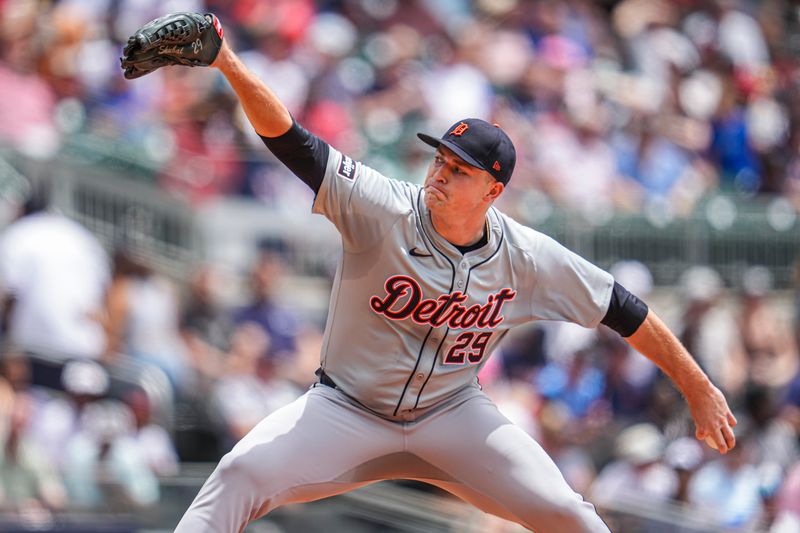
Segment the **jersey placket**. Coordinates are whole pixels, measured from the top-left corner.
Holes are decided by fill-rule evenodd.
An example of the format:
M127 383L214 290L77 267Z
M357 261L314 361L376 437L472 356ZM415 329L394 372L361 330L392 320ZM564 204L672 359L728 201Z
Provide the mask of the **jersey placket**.
M442 357L443 349L451 329L447 325L443 325L438 328L433 328L425 340L415 372L408 385L398 410L398 414L403 420L413 421L418 416L416 412L425 388L430 386L429 382L432 377L436 367ZM453 292L465 292L467 285L470 265L468 259L462 256L457 264L454 260L455 272L453 286Z
M494 212L490 210L488 214L488 244L480 250L462 254L434 230L427 208L422 200L422 191L419 191L416 203L416 212L420 234L425 239L434 255L444 260L452 271L452 283L449 289L449 294L460 293L467 294L471 269L485 263L499 251L503 238L501 228ZM426 406L425 397L430 395L430 391L435 391L448 386L443 383L430 383L438 363L440 363L447 349L446 342L450 336L451 331L446 323L436 328L431 327L425 336L413 369L406 382L394 411L393 415L404 420L411 421L417 418L419 405Z

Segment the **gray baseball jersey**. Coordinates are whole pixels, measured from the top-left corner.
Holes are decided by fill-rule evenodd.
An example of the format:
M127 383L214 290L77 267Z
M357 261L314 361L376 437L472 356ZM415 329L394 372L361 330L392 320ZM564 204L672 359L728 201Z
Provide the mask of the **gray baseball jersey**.
M488 244L463 255L434 231L420 186L391 180L331 148L323 181L314 204L314 211L328 217L341 232L344 250L334 283L320 366L337 387L316 385L299 399L265 418L222 459L177 526L176 533L239 532L251 521L282 505L323 498L384 479L417 479L437 486L490 513L518 523L537 532L609 533L593 506L570 488L554 463L534 439L503 416L478 386L476 374L510 327L536 319L569 320L589 327L598 325L606 312L613 286L612 277L540 233L523 227L493 208L487 214Z
M412 420L470 384L477 386L476 374L510 327L538 319L567 320L590 328L598 325L607 310L613 287L612 276L535 230L523 226L491 207L487 217L488 245L464 255L434 231L424 199L424 192L419 186L390 179L331 148L325 177L314 204L314 211L329 218L342 234L343 252L334 283L320 365L341 390L374 412L391 419Z

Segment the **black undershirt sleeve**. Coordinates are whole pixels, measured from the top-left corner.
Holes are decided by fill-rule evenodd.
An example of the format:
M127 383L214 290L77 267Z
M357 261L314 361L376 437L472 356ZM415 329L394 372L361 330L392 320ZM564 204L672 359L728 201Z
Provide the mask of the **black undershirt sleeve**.
M269 150L290 170L310 187L314 192L318 193L324 177L330 149L329 145L316 136L310 133L293 120L291 128L285 133L277 137L260 137Z
M608 310L601 323L616 331L623 337L628 337L634 333L639 328L646 318L648 313L648 306L642 301L626 289L621 285L615 281Z

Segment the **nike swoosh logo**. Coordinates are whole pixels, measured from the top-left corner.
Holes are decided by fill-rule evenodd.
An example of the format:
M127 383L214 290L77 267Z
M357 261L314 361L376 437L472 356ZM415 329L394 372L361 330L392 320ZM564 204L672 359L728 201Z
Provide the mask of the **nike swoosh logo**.
M432 257L432 254L420 252L416 247L414 247L408 251L409 255L416 257Z

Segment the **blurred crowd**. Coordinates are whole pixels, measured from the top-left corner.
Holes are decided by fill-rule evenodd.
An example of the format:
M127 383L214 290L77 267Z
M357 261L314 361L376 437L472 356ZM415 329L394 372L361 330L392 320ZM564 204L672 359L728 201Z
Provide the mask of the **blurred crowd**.
M483 371L482 383L511 419L526 426L551 455L571 484L602 508L670 509L689 513L715 531L797 531L800 526L800 495L797 485L800 474L800 360L797 353L799 308L782 304L771 289L770 272L758 266L747 270L738 289L725 288L719 275L710 267L698 266L686 270L672 296L655 308L730 401L737 418L737 447L723 457L694 438L694 425L678 391L658 369L607 328L589 330L567 323L542 323L515 333ZM651 275L643 264L625 260L610 269L616 279L647 299L653 289ZM671 531L675 529L628 527L624 520L612 522L612 531Z
M43 158L80 139L115 144L153 167L160 186L198 203L222 195L246 195L280 207L308 199L308 192L285 179L286 171L265 152L224 81L206 69L171 68L130 83L121 78L118 57L129 35L144 22L170 11L213 11L222 19L228 40L253 70L272 86L298 120L334 146L398 179L421 181L427 153L411 133L420 130L438 133L462 116L478 116L501 124L516 142L519 158L511 193L504 198L505 208L516 215L547 202L582 211L589 217L606 217L615 212L656 210L668 217L685 215L711 190L745 195L781 195L800 207L800 162L798 158L800 10L795 0L501 0L274 0L169 0L2 0L0 12L0 143Z
M259 243L251 272L241 281L243 298L230 306L220 297L231 289L229 281L214 267L199 267L189 280L174 280L157 271L139 257L135 245L123 241L110 255L91 232L48 206L46 187L34 190L19 208L19 216L0 233L0 511L18 512L40 525L53 511L91 509L129 510L159 503L159 477L178 474L180 462L216 461L266 415L297 398L314 382L321 344L321 326L275 296L287 277L283 243L269 239Z
M149 267L126 242L109 255L91 233L74 221L48 208L43 194L34 193L22 207L18 218L0 233L0 346L0 511L17 513L40 525L62 510L147 508L159 502L160 481L179 473L181 462L215 462L265 416L300 396L314 381L322 342L322 324L294 301L287 248L279 239L261 240L247 275L235 278L212 265L200 265L188 280L174 280ZM545 321L513 331L481 371L480 382L504 414L536 438L556 462L572 486L607 511L648 508L650 514L681 509L714 530L796 532L800 523L800 267L795 301L774 290L769 269L751 266L737 287L726 287L716 270L700 265L686 270L674 290L657 292L650 271L640 262L623 261L610 268L614 278L654 306L730 401L738 420L736 448L723 457L695 440L692 420L678 391L656 367L605 326L592 331L573 324ZM120 371L127 367L147 369L161 377L162 395ZM660 531L627 527L624 521L612 523L615 531ZM239 285L240 298L230 301L231 285Z
M309 208L311 192L271 158L249 126L226 84L208 69L164 69L134 82L123 81L117 60L125 40L139 25L168 11L213 11L222 19L226 36L248 65L274 88L300 122L341 150L400 180L421 181L429 155L412 132L440 132L460 116L477 116L500 123L513 138L520 159L502 208L525 219L532 205L560 204L593 217L657 209L670 216L687 215L708 192L781 196L800 208L800 3L788 0L624 0L620 1L556 0L236 0L0 0L0 145L43 159L79 139L114 141L154 167L158 187L198 203L223 195L246 195L278 209ZM294 307L285 280L292 274L283 242L260 241L248 274L236 278L212 265L198 265L190 279L171 280L146 263L129 242L108 253L83 226L46 209L46 202L32 193L19 217L0 234L1 337L0 378L0 508L40 517L65 508L152 506L159 500L159 478L176 474L182 461L215 461L264 416L297 397L315 380L323 324ZM715 270L699 266L686 271L664 315L675 332L730 400L739 420L737 448L721 457L694 440L690 416L668 380L613 332L544 322L513 332L483 370L480 382L511 419L535 436L575 488L603 507L634 505L690 508L720 529L743 530L762 523L777 533L800 529L800 290L795 305L774 297L768 270L750 267L735 290L725 286ZM127 362L158 369L168 386L174 411L170 419L160 417L147 390L114 380L114 369ZM625 261L611 270L621 283L646 300L653 288L651 275L642 264ZM31 353L59 362L53 372Z

